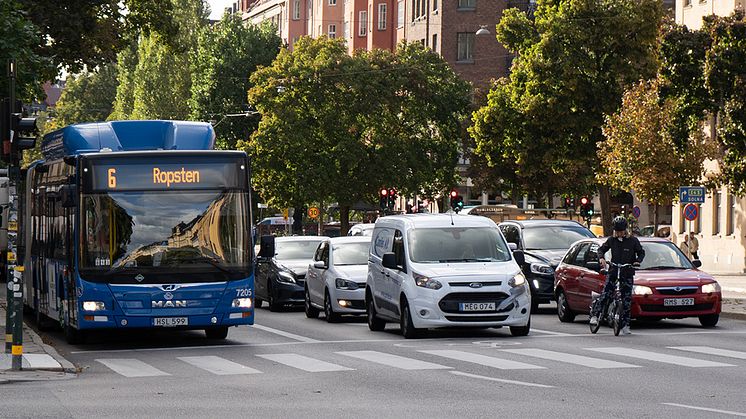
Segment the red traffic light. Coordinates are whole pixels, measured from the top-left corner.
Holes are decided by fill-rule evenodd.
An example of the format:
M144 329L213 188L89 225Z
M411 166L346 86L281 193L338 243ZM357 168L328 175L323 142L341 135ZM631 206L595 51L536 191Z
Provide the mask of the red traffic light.
M581 204L583 205L587 205L589 201L590 200L586 197L582 197L581 200Z
M458 192L456 190L452 190L450 193L450 197L452 198L456 198L454 197L458 196Z
M384 188L380 191L381 196L385 196L384 197L388 195L388 190Z

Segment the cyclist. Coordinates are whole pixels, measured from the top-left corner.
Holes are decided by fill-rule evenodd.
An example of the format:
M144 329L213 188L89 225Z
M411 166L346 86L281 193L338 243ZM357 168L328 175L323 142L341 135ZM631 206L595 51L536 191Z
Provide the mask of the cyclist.
M604 257L607 251L611 250L611 262L619 265L630 264L638 267L645 257L645 253L638 239L627 234L627 220L621 216L616 216L613 221L614 234L598 249L599 262L602 269L607 269L607 263ZM631 333L629 328L631 299L634 273L634 269L621 269L614 267L610 271L601 296L593 303L590 322L593 326L598 323L601 309L607 300L612 298L615 291L614 279L619 278L620 289L623 303L623 313L621 321L622 333L626 335Z

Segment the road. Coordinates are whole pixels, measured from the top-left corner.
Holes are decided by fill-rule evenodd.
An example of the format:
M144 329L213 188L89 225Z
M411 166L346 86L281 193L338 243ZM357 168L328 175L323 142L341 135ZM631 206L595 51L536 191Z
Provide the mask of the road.
M532 317L533 330L528 337L513 338L507 329L434 331L426 339L404 340L392 324L383 332L370 332L363 318L336 324L306 318L301 311L273 313L265 308L257 311L258 326L232 329L227 341L207 341L201 332L134 333L98 335L88 345L68 346L59 332L46 333L45 338L82 370L77 378L59 381L7 384L2 386L2 417L236 417L477 417L576 417L686 418L746 416L742 393L746 378L746 321L723 319L716 329L702 329L695 319L632 325L633 336L616 337L604 326L597 335L590 335L585 315L572 324L561 324L550 307Z

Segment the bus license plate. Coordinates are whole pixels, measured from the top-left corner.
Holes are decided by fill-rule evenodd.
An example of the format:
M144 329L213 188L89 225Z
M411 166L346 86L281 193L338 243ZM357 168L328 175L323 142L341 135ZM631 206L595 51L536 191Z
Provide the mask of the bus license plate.
M496 307L495 302L490 302L488 303L459 303L459 311L494 311Z
M165 318L154 318L154 326L167 327L185 326L188 325L188 317L167 317Z
M674 298L670 299L664 299L664 306L689 306L694 305L694 299L692 298L680 298L672 299Z

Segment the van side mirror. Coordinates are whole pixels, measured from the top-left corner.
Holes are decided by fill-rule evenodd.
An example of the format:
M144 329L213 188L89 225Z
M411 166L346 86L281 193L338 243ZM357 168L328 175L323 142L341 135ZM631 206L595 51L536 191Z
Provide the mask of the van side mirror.
M275 237L267 235L260 238L260 250L258 254L259 258L272 259L275 255Z
M511 251L516 251L518 248L517 244L512 242L508 242L508 246Z
M692 265L696 268L699 268L703 265L702 264L701 260L697 259L696 259L692 261Z
M324 261L315 261L313 264L314 267L318 269L326 269L327 267Z
M77 206L77 185L63 185L60 189L60 196L61 204L63 208L73 208Z
M513 252L513 256L518 265L522 268L525 263L525 256L522 250L516 250L514 251Z
M383 267L390 269L398 269L398 267L396 261L396 257L394 253L393 252L384 253L382 260L382 263Z

